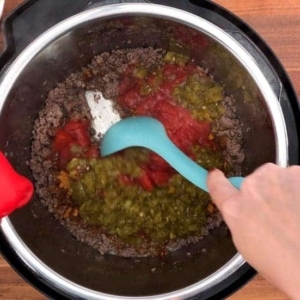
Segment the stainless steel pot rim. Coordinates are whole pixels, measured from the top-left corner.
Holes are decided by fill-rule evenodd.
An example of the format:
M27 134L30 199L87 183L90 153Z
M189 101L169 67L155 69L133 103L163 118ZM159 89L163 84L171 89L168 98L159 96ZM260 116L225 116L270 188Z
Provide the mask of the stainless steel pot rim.
M276 158L277 164L283 167L288 166L288 141L283 114L278 100L266 79L255 62L242 46L241 46L224 31L213 24L197 16L187 12L173 8L165 6L153 4L136 3L134 4L116 4L88 10L72 17L60 23L48 30L27 47L13 63L3 77L0 86L0 110L1 110L12 86L18 77L32 59L41 51L59 37L67 33L79 25L100 18L106 18L129 15L144 16L149 16L171 20L181 23L201 31L220 43L240 61L254 79L266 101L267 107L272 118L272 122L274 127L277 153ZM145 297L128 297L109 295L85 288L68 280L51 269L36 257L20 238L11 223L9 218L5 218L1 224L1 228L7 240L22 260L37 276L41 277L51 285L68 294L87 299L145 299ZM245 260L238 252L230 261L221 268L206 278L188 287L166 294L152 296L146 297L150 299L182 299L187 298L207 290L220 283L234 273L245 264Z

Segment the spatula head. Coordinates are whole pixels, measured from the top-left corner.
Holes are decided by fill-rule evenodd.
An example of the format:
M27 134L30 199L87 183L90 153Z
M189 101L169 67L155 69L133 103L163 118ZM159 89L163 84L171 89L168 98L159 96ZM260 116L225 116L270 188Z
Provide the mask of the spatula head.
M166 135L165 129L161 123L155 119L150 117L133 117L131 118L124 119L116 123L107 130L101 141L101 155L106 156L130 147L144 147L149 149L154 150L161 139L161 138L165 139Z

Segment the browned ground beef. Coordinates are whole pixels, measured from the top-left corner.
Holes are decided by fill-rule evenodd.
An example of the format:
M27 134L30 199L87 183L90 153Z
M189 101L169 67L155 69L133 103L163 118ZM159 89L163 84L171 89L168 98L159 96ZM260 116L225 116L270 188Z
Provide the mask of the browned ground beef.
M159 251L157 245L153 242L145 243L136 247L125 244L117 238L106 233L104 229L84 223L80 217L78 210L64 189L59 188L58 171L56 164L50 158L52 154L51 144L57 128L63 125L66 120L75 115L92 119L85 98L85 90L102 91L106 98L111 98L117 96L118 86L120 75L131 64L142 63L147 67L156 66L161 63L164 54L163 50L155 50L151 48L146 49L118 50L108 53L104 53L94 58L90 65L85 68L80 72L72 74L63 82L50 92L43 108L40 112L33 131L32 158L30 164L35 180L36 190L43 204L48 208L49 212L53 213L62 225L67 227L72 234L80 241L88 244L103 253L109 253L127 257L132 256L138 256L157 255ZM233 99L227 96L224 100L226 111L222 119L214 124L215 130L218 134L230 137L227 141L228 144L224 153L228 161L240 164L244 159L244 154L241 145L241 125L236 118ZM217 212L207 218L207 222L198 236L190 237L186 239L179 239L168 242L163 250L173 251L188 243L195 243L207 235L209 231L221 224L222 220L221 215ZM239 173L240 169L236 169L234 173Z

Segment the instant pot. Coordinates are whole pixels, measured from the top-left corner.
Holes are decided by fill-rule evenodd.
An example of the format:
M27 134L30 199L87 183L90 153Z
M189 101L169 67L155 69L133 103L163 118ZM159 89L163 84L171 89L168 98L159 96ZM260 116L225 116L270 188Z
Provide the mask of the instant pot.
M192 55L213 73L218 80L224 82L230 93L236 98L238 114L244 125L244 132L246 160L243 169L243 176L247 175L262 163L270 161L285 166L299 164L299 144L300 112L297 97L288 76L273 52L251 28L227 10L210 1L155 0L151 1L40 0L29 0L17 8L3 23L6 47L0 59L1 78L0 87L0 148L19 172L32 179L27 162L30 158L31 136L34 122L48 92L71 73L86 65L98 53L128 46L128 39L132 47L167 47L163 32L165 27L179 24L205 36L210 42L209 51L199 51L193 47ZM1 221L0 249L2 254L13 268L27 281L51 299L223 299L244 285L255 273L233 246L229 233L224 224L200 242L185 249L171 253L164 259L152 257L140 258L125 258L100 254L90 247L77 241L64 227L60 225L35 196L29 205ZM132 33L128 31L124 22L116 27L116 23L129 19L137 25Z

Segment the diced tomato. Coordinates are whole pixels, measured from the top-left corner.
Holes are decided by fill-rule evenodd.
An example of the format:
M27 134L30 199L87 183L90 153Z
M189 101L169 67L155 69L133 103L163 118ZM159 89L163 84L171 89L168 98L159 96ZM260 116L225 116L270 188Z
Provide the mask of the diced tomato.
M152 191L154 186L153 185L153 184L150 179L147 173L144 171L140 177L138 179L139 184L141 185L144 190L148 191Z
M80 120L71 120L65 124L65 125L62 130L73 137L73 140L77 142L80 146L85 147L89 145L90 145L91 141L88 131L90 125L90 121L86 119L82 119Z
M150 177L152 181L155 185L160 186L166 185L171 177L172 173L167 171L155 170L154 170L150 173Z
M88 130L88 129L90 125L90 121L87 119L82 119L80 120L71 120L65 124L66 125L62 128L66 131L70 133L71 133L75 130L80 128L84 128L84 129Z
M83 119L79 120L71 120L66 123L64 127L58 130L54 138L53 145L53 149L58 155L58 164L61 169L64 169L67 164L75 157L86 157L90 158L95 157L99 157L99 152L94 145L91 145L91 139L88 132L90 124L90 121L87 119Z
M135 115L140 116L142 116L151 115L152 109L155 104L156 99L152 97L148 97L148 98L143 99L137 106L134 112L135 112Z
M53 143L53 149L55 152L59 152L64 148L68 146L68 145L74 141L74 140L73 136L69 133L61 129L59 129L56 134Z
M191 149L191 145L190 141L189 141L185 139L180 135L178 135L174 134L171 138L172 142L183 152L188 155L190 154Z
M156 103L153 109L152 115L153 117L158 119L165 127L167 131L171 131L172 132L176 131L177 128L181 126L179 118L178 109L178 107L170 102L161 100Z
M167 81L163 83L160 87L160 92L167 96L171 95L173 91L177 85L176 83L172 82L167 82Z
M66 147L62 149L61 150L59 154L58 166L61 170L65 169L65 168L67 165L72 159L74 157L71 152L70 147Z
M139 104L141 100L141 95L140 97L139 91L133 89L131 90L130 90L126 93L125 94L118 97L118 102L122 105L129 109L135 109L138 104Z
M78 121L70 121L68 122L67 122L63 128L63 130L65 130L67 132L72 133L75 129L82 128L82 123Z
M153 98L155 98L155 103L160 101L173 102L173 100L171 96L169 95L168 95L162 91L160 90L158 90L155 94L154 96L153 94Z
M176 134L182 141L186 141L186 143L190 145L195 144L197 144L198 140L199 133L198 133L197 129L191 126L181 126L183 127L179 128Z
M170 166L162 157L157 154L153 152L152 151L149 155L149 165L152 170L155 169L166 170L170 170L171 167Z
M122 95L126 94L129 90L131 90L135 87L136 83L136 80L133 78L124 74L125 77L122 80L119 84L118 88L118 92L119 96Z
M100 157L99 150L97 145L91 145L87 150L85 153L85 157L89 159L94 158L98 158Z
M131 176L122 174L118 176L118 181L120 185L126 186L130 186L135 184L136 183L134 179Z
M91 140L89 135L86 129L87 128L82 127L76 128L78 129L73 130L74 136L75 136L77 141L80 146L85 147L89 146L91 144Z

